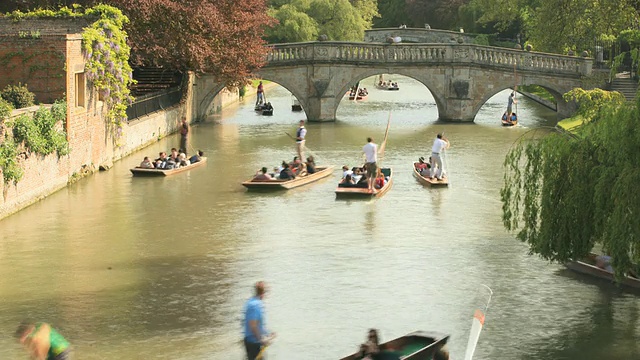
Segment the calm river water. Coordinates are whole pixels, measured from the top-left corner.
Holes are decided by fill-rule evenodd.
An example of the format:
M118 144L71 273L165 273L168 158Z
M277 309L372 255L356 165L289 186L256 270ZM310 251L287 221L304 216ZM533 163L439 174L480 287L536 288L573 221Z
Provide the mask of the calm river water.
M145 157L179 144L175 135L116 163L112 170L89 177L0 222L0 359L25 359L25 353L10 337L23 317L50 322L73 342L77 359L243 359L240 326L242 308L256 280L265 279L272 289L266 301L268 327L279 334L269 351L270 359L335 359L355 351L370 326L380 329L383 341L417 329L448 332L453 360L463 358L474 309L485 297L481 283L490 286L494 292L475 359L640 359L640 299L609 284L587 279L527 254L527 247L502 228L500 195L503 156L517 137L533 128L555 125L555 113L523 98L519 103L520 127L502 129L498 118L506 106L507 89L486 102L473 125L436 123L437 110L429 90L411 79L390 76L401 84L398 93L375 90L372 77L361 82L371 93L365 102L342 101L336 123L310 124L307 145L317 156L317 163L354 166L361 161L361 149L369 135L381 141L391 111L391 127L384 164L395 168L394 188L382 198L369 201L336 201L334 191L340 172L313 185L278 194L248 194L240 184L262 166L272 167L294 155L294 145L285 132L293 134L303 114L290 112L291 95L280 86L265 89L275 108L274 117L260 117L252 110L253 98L191 129L192 148L204 150L209 160L205 167L168 178L133 178L128 171ZM442 189L423 188L411 175L411 162L428 154L435 134L444 131L453 144L446 157L452 186Z

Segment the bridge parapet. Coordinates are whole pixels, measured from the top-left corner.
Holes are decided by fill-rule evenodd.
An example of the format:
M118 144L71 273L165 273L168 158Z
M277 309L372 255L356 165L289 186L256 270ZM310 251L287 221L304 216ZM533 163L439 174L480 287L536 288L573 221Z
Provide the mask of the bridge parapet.
M518 50L470 44L400 44L341 42L306 42L296 43L271 45L267 58L266 67L288 66L296 64L315 63L333 63L363 65L400 65L404 66L412 64L419 65L431 64L436 65L471 65L488 66L494 68L510 69L514 68L542 73L552 73L567 76L579 76L590 75L592 68L593 59Z

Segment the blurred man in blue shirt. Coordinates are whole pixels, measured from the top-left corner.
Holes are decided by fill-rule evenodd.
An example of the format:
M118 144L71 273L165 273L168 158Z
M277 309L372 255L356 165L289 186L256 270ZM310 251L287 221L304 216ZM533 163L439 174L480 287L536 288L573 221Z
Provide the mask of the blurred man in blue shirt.
M255 296L249 299L245 304L243 325L244 327L244 342L247 354L248 360L255 360L260 353L261 349L268 345L269 340L276 334L267 332L264 319L264 306L263 299L266 293L266 284L262 281L255 283Z

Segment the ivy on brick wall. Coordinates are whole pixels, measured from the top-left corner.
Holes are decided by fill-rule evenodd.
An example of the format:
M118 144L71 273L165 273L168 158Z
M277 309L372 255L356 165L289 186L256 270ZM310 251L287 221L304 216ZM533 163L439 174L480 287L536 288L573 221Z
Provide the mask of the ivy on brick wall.
M40 107L34 114L24 114L9 122L5 122L11 110L11 106L5 106L0 101L0 117L4 138L0 146L0 165L5 183L16 183L22 178L23 172L18 160L20 153L27 151L43 155L48 155L56 151L59 157L69 153L68 143L64 129L60 126L66 119L66 101L56 101L51 108ZM19 149L23 147L25 151Z
M6 15L17 22L24 19L51 18L85 18L93 22L83 31L82 51L86 61L86 75L88 80L98 92L105 103L107 111L106 118L116 125L116 135L120 135L122 128L122 123L127 119L126 108L134 100L130 93L129 86L135 82L132 77L132 70L129 64L130 48L127 43L127 35L123 28L129 20L118 8L101 4L83 10L82 6L63 7L57 10L45 9L39 9L27 12L15 11Z
M130 48L126 42L127 36L123 28L129 19L118 9L107 5L98 5L85 11L88 15L99 16L99 19L83 31L83 53L87 60L87 77L97 89L105 101L107 108L107 118L117 125L119 134L121 130L121 123L127 119L126 108L134 100L130 93L129 87L134 81L132 77L132 70L129 64Z

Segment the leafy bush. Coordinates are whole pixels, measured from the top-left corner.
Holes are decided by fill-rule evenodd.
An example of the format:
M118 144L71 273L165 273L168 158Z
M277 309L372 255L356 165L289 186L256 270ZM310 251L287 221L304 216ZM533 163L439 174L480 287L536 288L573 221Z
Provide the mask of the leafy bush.
M42 106L34 113L33 117L25 114L17 118L13 125L13 135L15 140L19 142L24 142L25 146L31 151L44 155L48 155L56 151L60 157L69 153L68 142L64 130L57 130L56 126L58 122L63 122L66 118L66 107L65 102L57 101L50 110Z
M490 37L486 34L480 34L476 36L474 40L474 43L478 45L486 45L486 46L490 45L489 38Z
M5 183L14 182L14 184L18 182L22 177L23 175L23 170L19 165L17 161L17 146L12 139L6 139L0 146L0 169L2 169L3 178Z
M4 120L10 115L13 108L12 104L1 98L0 99L0 122Z
M13 106L17 109L33 106L34 104L35 95L29 91L26 85L19 84L17 85L8 85L1 91L0 95L3 99L13 104Z

